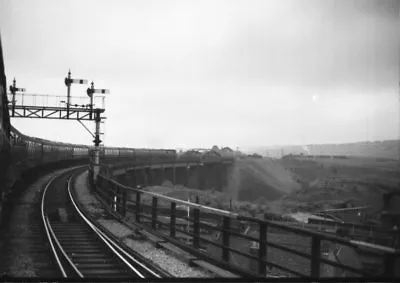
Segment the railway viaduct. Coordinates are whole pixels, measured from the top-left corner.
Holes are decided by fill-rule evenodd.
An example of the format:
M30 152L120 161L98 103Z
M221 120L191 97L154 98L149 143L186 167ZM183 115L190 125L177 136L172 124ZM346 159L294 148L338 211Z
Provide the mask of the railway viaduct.
M125 185L134 187L139 186L147 186L162 185L164 181L168 181L175 185L182 185L189 188L204 190L205 189L214 189L220 191L228 185L228 178L234 161L229 162L215 161L214 162L198 163L187 163L183 162L146 165L138 165L128 166L124 168L111 168L108 171L109 177L113 177L118 182Z

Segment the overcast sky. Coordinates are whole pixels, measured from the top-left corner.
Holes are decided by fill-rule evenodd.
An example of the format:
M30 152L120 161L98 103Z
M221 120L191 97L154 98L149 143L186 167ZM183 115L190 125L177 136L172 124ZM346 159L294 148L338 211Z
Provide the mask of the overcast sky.
M73 78L93 79L97 88L108 88L111 92L106 99L105 145L160 148L228 146L243 147L283 144L335 143L399 138L399 52L400 48L399 1L320 1L316 0L286 1L213 0L183 1L85 1L0 0L0 28L3 44L7 79L10 84L15 75L19 87L25 87L29 93L66 95L67 91L63 81L70 67ZM77 121L15 119L11 122L24 133L58 141L89 144L92 138ZM85 96L86 86L72 85L72 96ZM93 130L95 122L85 122Z

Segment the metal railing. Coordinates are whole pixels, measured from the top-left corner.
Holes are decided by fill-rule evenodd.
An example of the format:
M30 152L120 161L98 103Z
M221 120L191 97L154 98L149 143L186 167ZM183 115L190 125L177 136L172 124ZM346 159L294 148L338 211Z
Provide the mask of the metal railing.
M366 241L386 246L392 246L393 248L394 243L399 236L400 236L398 231L385 229L380 226L374 225L370 225L359 223L344 222L340 222L328 219L320 219L308 218L307 220L299 222L289 218L285 220L275 221L275 222L287 225L291 225L293 227L298 227L333 233L340 228L344 228L348 229L350 234L352 238L361 239L368 240Z
M103 199L109 209L126 219L133 219L136 223L150 228L155 235L159 235L182 248L194 251L206 259L223 267L227 267L239 274L244 275L266 276L269 268L274 268L287 276L292 275L299 277L317 277L324 276L320 270L326 266L331 266L352 272L360 277L373 276L395 277L395 263L399 258L400 252L396 249L355 241L351 241L331 235L297 227L293 227L251 217L242 216L236 213L213 208L196 203L181 200L135 188L124 186L109 178L99 175L95 189L96 193ZM376 274L362 269L358 269L324 258L323 251L327 243L347 246L357 250L362 249L364 254L368 254L382 262L384 269ZM302 242L284 245L270 239L279 232L309 239ZM271 250L279 251L280 254L290 254L291 260L278 262L268 259L272 255ZM202 216L206 213L221 217L219 223L202 221ZM252 271L250 267L245 269L242 263L236 263L244 259L257 264L257 269ZM253 235L245 234L240 232L240 225L256 227L253 231ZM184 217L182 211L178 212L177 205L182 205L190 208L190 217ZM288 261L293 261L293 257L302 262L299 268L291 267ZM248 252L250 243L257 250L255 255ZM206 231L216 231L219 237L211 237ZM190 239L190 247L179 239ZM220 254L217 256L210 251L219 250ZM245 242L245 249L241 248L240 242ZM304 249L300 251L297 246L303 245Z
M145 167L167 165L163 167L183 166L185 165L190 167L193 166L201 166L207 164L220 164L229 162L233 162L233 160L223 161L218 160L214 161L208 161L204 162L197 160L183 160L170 158L167 160L162 160L158 159L147 161L136 161L128 160L116 163L117 162L113 162L107 166L112 170L119 170L123 169L129 171L129 170L138 169ZM141 159L138 156L137 159Z
M17 93L15 96L15 105L19 107L27 106L48 107L66 107L67 96L40 94ZM70 104L77 107L87 106L90 102L90 98L86 96L71 96ZM104 109L105 104L103 96L95 96L93 99L94 108ZM12 106L13 95L12 94L8 94L8 98Z
M316 219L309 220L308 226L314 226L318 228L318 230L326 229L328 227L333 230L337 230L339 228L347 228L350 232L355 238L366 239L370 242L386 246L394 246L399 233L400 232L390 230L386 230L378 226L367 225L363 224L355 223L342 223L333 221Z
M124 161L118 163L114 162L108 166L112 170L117 170L122 169L131 170L137 168L148 167L162 165L185 165L183 164L190 165L199 165L203 164L199 161L184 161L171 159L169 160L164 160L144 161L140 161L136 162L131 160ZM219 163L221 162L217 162L215 163Z

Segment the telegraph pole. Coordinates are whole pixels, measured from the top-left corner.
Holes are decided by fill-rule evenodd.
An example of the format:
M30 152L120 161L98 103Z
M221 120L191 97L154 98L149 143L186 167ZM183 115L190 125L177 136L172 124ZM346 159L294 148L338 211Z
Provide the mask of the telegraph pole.
M9 89L12 94L12 117L16 116L15 115L15 106L16 102L15 98L16 92L25 92L25 88L17 88L16 85L16 79L14 78L13 82L13 86L12 84Z

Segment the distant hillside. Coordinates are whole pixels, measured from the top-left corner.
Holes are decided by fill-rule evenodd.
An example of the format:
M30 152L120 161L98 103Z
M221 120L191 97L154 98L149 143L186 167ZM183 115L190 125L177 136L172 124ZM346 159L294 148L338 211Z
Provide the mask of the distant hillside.
M276 157L281 157L282 154L301 154L299 153L315 155L348 155L383 158L400 159L400 140L384 140L386 141L364 142L337 144L321 144L301 146L302 145L287 146L259 147L249 151L261 154L265 156Z

